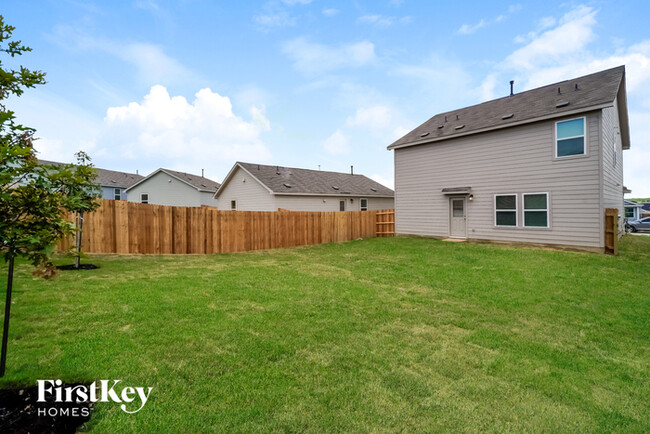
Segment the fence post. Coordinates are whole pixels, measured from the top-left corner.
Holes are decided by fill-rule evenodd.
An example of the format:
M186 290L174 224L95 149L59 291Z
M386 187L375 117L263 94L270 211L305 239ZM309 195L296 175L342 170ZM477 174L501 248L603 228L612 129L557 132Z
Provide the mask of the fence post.
M618 213L618 209L614 208L607 208L605 211L605 252L614 255L618 255Z

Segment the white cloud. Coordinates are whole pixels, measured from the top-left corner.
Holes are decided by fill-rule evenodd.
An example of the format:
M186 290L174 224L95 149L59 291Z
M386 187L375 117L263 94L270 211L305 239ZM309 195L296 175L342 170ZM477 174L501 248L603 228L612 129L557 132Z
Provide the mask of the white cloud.
M388 27L392 25L394 21L394 17L386 16L375 14L371 14L369 15L365 15L361 16L357 19L357 23L375 25L379 27Z
M295 17L291 16L285 11L279 11L277 12L271 12L265 14L257 15L253 18L256 24L257 24L264 30L268 30L272 28L278 28L283 27L294 26L297 21Z
M332 17L336 15L340 12L338 9L332 8L326 8L322 10L322 14L328 17Z
M283 52L294 61L294 67L301 72L307 74L320 74L334 70L345 68L358 68L373 63L376 59L373 43L366 41L342 45L335 47L311 42L302 37L284 43Z
M308 4L312 2L312 0L282 0L283 3L292 6L298 4L304 5Z
M477 23L473 25L465 24L464 24L459 28L457 32L460 34L467 35L475 33L478 29L485 27L488 23L486 20L482 19Z
M463 24L457 31L458 34L465 35L469 35L474 33L480 29L488 26L493 24L501 22L507 19L511 15L517 12L522 8L520 4L510 5L506 13L498 15L496 18L490 20L483 18L478 23L474 24Z
M244 160L267 161L271 156L269 149L265 146L260 137L262 132L269 130L270 124L264 113L263 107L252 107L250 112L251 118L248 122L233 113L230 99L208 89L202 89L196 93L194 101L190 103L182 96L171 97L164 86L155 85L141 102L132 102L124 106L109 108L104 119L103 131L97 142L101 149L124 158L144 162L152 159L168 162L187 171L195 170L206 165L225 161Z
M335 132L322 143L323 148L329 153L334 155L349 154L351 149L349 144L350 140L342 131L337 129Z
M374 174L370 176L371 179L389 188L394 189L394 179L391 177L385 177L379 174Z
M594 36L593 28L596 23L595 18L597 11L585 6L580 6L561 17L559 26L543 33L527 45L515 51L506 59L506 63L509 67L528 70L533 70L541 66L556 64L560 61L565 62L569 59L575 59L576 56L580 56L581 52L586 45L593 40Z
M386 128L392 122L393 118L390 108L384 105L376 105L378 106L366 107L357 109L355 115L347 119L346 124L353 127L360 127L377 130Z

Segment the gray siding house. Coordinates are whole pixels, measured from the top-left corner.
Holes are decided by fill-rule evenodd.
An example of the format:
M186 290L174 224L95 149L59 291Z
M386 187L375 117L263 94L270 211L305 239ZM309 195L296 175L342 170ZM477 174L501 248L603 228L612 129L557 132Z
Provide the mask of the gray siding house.
M102 198L114 200L127 200L127 194L125 190L144 178L142 175L110 170L100 168L96 168L98 172L97 174L96 181L101 188ZM38 160L41 164L52 165L63 165L64 163L42 160Z
M625 217L629 220L638 220L642 218L643 212L643 204L631 201L626 200L624 201L625 213Z
M396 233L436 237L452 237L479 240L548 244L597 251L604 251L604 216L606 208L617 208L619 212L619 233L623 233L623 150L630 148L625 82L625 70L623 66L497 99L473 106L436 115L389 146L394 151L395 185Z
M202 176L160 168L127 189L129 202L147 203L159 205L200 207L204 205L217 207L217 202L213 197L220 184Z
M275 166L237 162L230 171L215 195L221 210L260 211L276 211L280 209L295 211L356 211L386 209L392 209L394 205L394 191L362 175Z
M130 187L144 178L142 175L122 172L104 169L98 169L97 182L100 186L102 191L102 198L117 200L127 200L128 196L126 190Z

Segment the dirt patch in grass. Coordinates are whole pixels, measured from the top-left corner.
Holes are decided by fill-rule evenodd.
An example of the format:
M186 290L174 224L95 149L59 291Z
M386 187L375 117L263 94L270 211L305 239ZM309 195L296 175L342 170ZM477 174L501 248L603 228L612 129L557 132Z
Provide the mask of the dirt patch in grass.
M9 389L0 390L0 432L27 433L45 432L50 433L74 433L84 424L90 420L92 403L87 402L75 403L55 402L55 397L51 395L45 397L45 402L37 402L38 396L38 390L37 385L29 388ZM81 383L63 384L63 387L82 385Z

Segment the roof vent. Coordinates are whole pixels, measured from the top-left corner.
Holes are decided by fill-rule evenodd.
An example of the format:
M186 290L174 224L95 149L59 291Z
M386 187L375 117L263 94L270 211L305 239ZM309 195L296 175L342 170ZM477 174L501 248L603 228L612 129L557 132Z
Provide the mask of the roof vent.
M456 126L455 129L455 130L459 130L465 127L464 123L463 125Z
M558 94L561 94L561 89L562 88L558 87Z
M111 180L112 183L116 183L116 180Z
M374 192L377 192L378 190L376 188L372 187L369 189Z
M513 96L514 94L514 87L513 89L514 84L514 80L510 80L510 96Z
M291 185L287 183L282 184L287 188L292 188L292 185Z
M424 132L426 133L423 133L419 136L421 137L425 137L429 135L429 132Z
M556 104L556 108L558 108L565 107L569 105L569 101L561 101Z
M503 121L504 120L512 118L514 115L512 112L511 114L507 114L502 116Z
M440 125L439 124L438 129L442 129L444 126L445 125Z
M204 185L202 182L201 186L203 187L207 187L205 183Z
M340 188L338 186L334 186L334 185L331 187L335 190L339 190Z
M456 117L456 120L459 120L459 115L457 113Z
M576 83L575 86L574 90L576 90L574 91L580 90L579 87L578 83Z

